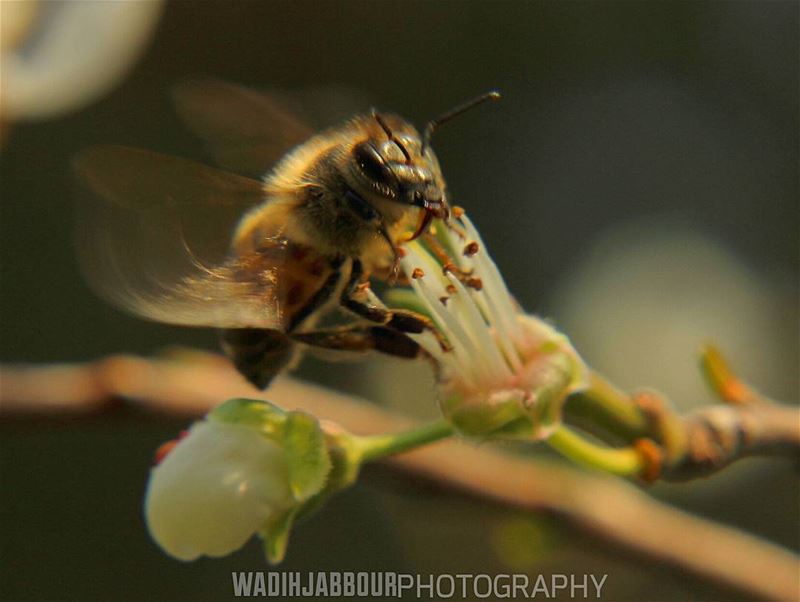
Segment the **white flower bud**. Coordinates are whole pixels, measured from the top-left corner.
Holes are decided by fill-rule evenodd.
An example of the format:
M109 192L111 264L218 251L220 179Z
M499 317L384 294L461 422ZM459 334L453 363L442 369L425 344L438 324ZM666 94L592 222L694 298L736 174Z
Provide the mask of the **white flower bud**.
M193 426L186 437L175 446L161 463L152 470L145 498L145 514L151 536L165 552L181 560L190 561L202 555L217 557L229 554L243 546L249 538L264 527L271 519L294 503L290 490L286 454L282 447L251 426L227 423L212 419L208 419Z

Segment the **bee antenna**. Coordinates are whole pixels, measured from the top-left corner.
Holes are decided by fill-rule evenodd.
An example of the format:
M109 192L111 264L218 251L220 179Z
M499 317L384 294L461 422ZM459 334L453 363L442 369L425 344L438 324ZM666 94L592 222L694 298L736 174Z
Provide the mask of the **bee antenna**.
M411 158L408 152L399 140L394 137L393 133L383 118L378 112L373 109L372 115L386 134L389 140L395 143L399 147L405 158L407 163L411 163Z
M378 111L372 108L371 113L372 117L374 118L386 134L389 140L393 140L394 138L393 133L383 118L378 112Z
M440 116L428 122L424 130L421 152L424 156L425 151L430 144L430 140L434 132L439 126L473 108L487 101L495 101L500 99L502 94L497 90L491 90L483 94L454 108Z

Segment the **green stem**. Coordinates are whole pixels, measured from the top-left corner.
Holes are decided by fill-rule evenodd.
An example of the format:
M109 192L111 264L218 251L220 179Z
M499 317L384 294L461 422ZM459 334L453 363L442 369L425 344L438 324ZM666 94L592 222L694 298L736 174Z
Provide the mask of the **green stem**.
M355 437L355 442L361 462L371 461L410 450L448 437L453 434L453 428L449 423L443 420L439 420L409 430L394 434L360 437Z
M606 438L609 434L625 441L631 441L649 434L649 426L645 416L633 402L630 397L621 392L597 373L593 372L590 375L590 384L588 388L569 397L564 409L565 415L569 421L602 438Z
M644 468L643 457L633 448L611 448L593 443L567 427L561 425L547 440L550 446L569 459L585 466L622 476L634 476L640 474Z

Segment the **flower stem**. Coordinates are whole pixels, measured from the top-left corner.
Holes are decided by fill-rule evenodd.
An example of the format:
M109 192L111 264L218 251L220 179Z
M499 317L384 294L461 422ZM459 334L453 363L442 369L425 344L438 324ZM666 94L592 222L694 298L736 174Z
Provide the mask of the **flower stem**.
M585 466L622 476L634 476L640 474L644 468L643 458L638 451L631 447L621 448L611 448L593 443L569 428L561 425L547 440L551 447L569 459Z
M596 372L591 372L589 388L569 396L564 411L569 420L595 435L602 437L610 434L629 442L648 435L649 426L645 417L628 396L621 392Z
M371 461L410 450L448 437L453 434L453 428L449 423L443 420L438 420L409 430L394 434L360 437L356 437L355 441L361 462Z

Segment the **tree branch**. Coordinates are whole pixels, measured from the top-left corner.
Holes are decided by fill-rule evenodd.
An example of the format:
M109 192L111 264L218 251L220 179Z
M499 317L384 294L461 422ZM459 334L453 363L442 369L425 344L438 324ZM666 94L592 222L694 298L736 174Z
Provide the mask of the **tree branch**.
M644 456L646 468L643 477L647 480L681 481L709 475L744 457L756 455L782 455L796 458L800 456L800 408L778 404L760 395L738 378L716 348L707 345L701 356L701 366L712 388L726 403L702 407L684 415L678 415L662 397L651 391L642 391L628 397L597 374L592 374L589 387L568 400L565 409L566 420L603 439L630 444Z
M798 558L791 552L733 528L695 517L660 503L624 481L585 473L553 462L511 456L484 445L479 448L465 442L449 441L433 444L385 461L391 466L501 504L527 510L552 512L614 546L670 564L699 576L764 598L777 600L798 599ZM41 366L7 366L0 376L0 407L5 414L64 412L85 413L102 411L123 397L147 408L198 417L223 400L234 397L265 397L243 381L226 361L215 355L196 352L182 352L154 360L122 355L83 365ZM287 409L303 410L336 422L358 434L377 434L407 429L412 422L370 404L286 377L278 378L266 396ZM752 451L781 446L796 436L789 409L778 408L747 428L760 444L746 448ZM718 431L730 416L702 411L688 421L702 430L710 420Z

